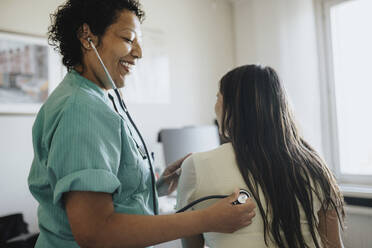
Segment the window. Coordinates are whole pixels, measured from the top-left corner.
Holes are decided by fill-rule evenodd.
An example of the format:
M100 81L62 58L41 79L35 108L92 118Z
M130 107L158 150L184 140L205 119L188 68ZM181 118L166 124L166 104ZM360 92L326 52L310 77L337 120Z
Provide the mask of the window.
M324 66L326 67L325 90L324 110L325 124L328 128L324 134L328 145L329 159L337 176L341 183L372 185L372 27L372 0L323 0L323 24L325 56Z

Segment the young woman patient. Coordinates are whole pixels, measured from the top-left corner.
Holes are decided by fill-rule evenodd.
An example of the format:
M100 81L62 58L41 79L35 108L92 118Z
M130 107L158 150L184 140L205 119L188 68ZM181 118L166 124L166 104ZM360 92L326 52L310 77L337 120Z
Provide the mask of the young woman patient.
M181 208L190 202L204 196L219 194L228 194L237 188L249 190L257 206L257 215L252 225L230 234L206 233L182 239L183 247L202 248L205 242L210 248L271 247L289 248L310 247L342 247L338 225L342 225L344 215L343 198L332 174L317 152L300 135L288 104L284 89L279 80L277 74L272 68L255 65L245 65L237 68L227 73L221 80L215 110L220 129L220 135L229 142L211 151L194 154L184 161L178 189L177 207ZM213 204L213 199L196 205L193 209L201 209Z

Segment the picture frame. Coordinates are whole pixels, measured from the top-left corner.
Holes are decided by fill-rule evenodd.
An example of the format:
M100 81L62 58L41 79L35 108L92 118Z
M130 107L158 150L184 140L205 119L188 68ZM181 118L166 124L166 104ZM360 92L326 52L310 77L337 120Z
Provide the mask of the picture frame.
M52 47L48 45L47 38L43 36L38 36L11 32L0 30L0 114L36 114L49 95L62 79L65 72L60 57Z

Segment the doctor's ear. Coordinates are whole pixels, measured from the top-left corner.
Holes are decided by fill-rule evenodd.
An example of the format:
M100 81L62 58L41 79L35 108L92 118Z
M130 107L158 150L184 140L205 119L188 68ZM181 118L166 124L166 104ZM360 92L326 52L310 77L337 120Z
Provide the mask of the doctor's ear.
M89 25L85 23L80 27L80 28L77 35L78 35L78 39L79 39L81 44L86 50L90 50L91 49L91 45L90 42L91 40L94 44L96 39L95 37L90 30Z

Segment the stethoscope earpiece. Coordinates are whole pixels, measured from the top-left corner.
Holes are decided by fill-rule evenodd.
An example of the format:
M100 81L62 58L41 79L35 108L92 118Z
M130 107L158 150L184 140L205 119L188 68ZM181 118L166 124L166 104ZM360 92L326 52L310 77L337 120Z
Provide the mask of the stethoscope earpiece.
M91 38L89 36L86 40L88 41L88 45L84 47L86 48L84 49L88 49L94 46L94 44Z

